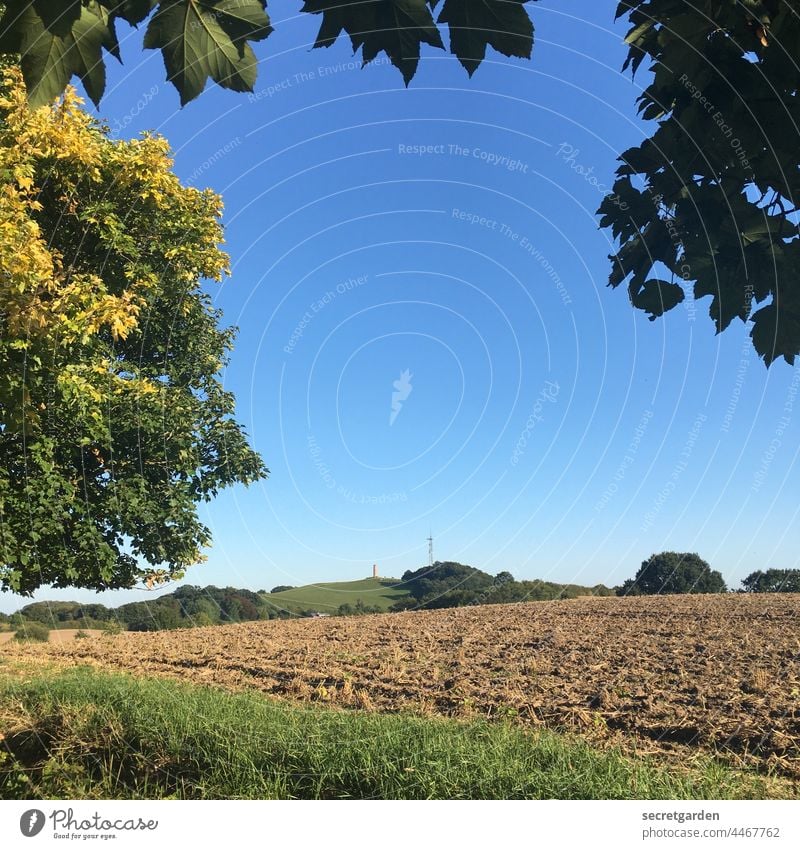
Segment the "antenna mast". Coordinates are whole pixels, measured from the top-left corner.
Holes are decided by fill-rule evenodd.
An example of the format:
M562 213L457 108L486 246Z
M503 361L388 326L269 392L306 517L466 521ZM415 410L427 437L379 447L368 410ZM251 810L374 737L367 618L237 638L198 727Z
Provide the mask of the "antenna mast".
M428 543L429 563L429 567L433 567L433 539L432 534L433 533L429 532L429 536L427 539Z

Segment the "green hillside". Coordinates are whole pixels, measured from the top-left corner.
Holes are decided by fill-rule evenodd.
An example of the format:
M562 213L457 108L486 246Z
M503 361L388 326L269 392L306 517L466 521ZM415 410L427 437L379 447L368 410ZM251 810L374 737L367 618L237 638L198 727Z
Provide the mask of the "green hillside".
M409 597L408 591L394 578L369 578L357 581L313 584L295 588L277 593L262 594L261 597L278 608L295 612L312 609L322 613L335 613L340 605L347 604L355 605L359 598L367 607L378 607L385 611L395 603Z

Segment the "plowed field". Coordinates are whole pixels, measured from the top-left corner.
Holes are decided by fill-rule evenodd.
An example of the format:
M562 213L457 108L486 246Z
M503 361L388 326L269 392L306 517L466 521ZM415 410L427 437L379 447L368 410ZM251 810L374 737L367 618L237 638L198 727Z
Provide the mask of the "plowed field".
M597 598L369 616L268 622L120 636L58 644L0 647L0 656L6 654L170 676L231 688L252 688L297 701L315 700L347 708L496 718L575 731L594 740L623 745L626 749L686 758L697 752L716 752L741 765L771 767L782 774L800 778L800 595L730 596L686 596L619 599Z

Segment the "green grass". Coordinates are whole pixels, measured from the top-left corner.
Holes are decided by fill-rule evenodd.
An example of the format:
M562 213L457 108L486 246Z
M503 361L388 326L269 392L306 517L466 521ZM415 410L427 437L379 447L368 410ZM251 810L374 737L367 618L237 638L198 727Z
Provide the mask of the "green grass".
M498 799L751 798L776 794L772 784L755 776L736 773L710 761L682 772L607 751L601 752L580 741L547 733L530 734L507 724L338 711L320 707L299 708L252 693L235 694L196 685L77 669L27 680L11 670L0 681L0 723L6 735L0 746L0 798L285 798Z
M368 578L359 581L313 584L274 594L270 593L261 596L280 609L287 609L293 612L301 610L312 609L322 612L334 613L340 605L347 603L354 605L360 597L365 606L376 606L386 610L397 601L408 597L408 591L394 579L380 578Z

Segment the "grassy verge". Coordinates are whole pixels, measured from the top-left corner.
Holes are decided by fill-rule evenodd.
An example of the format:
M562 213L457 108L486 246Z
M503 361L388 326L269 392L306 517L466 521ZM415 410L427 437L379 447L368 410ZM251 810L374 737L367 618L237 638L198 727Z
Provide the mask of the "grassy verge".
M17 675L0 677L0 798L462 798L558 798L562 799L631 798L752 798L784 794L779 785L708 762L681 773L610 752L599 752L584 743L548 733L531 734L507 725L295 707L250 693L237 694L158 679L106 674L84 668L24 680Z

